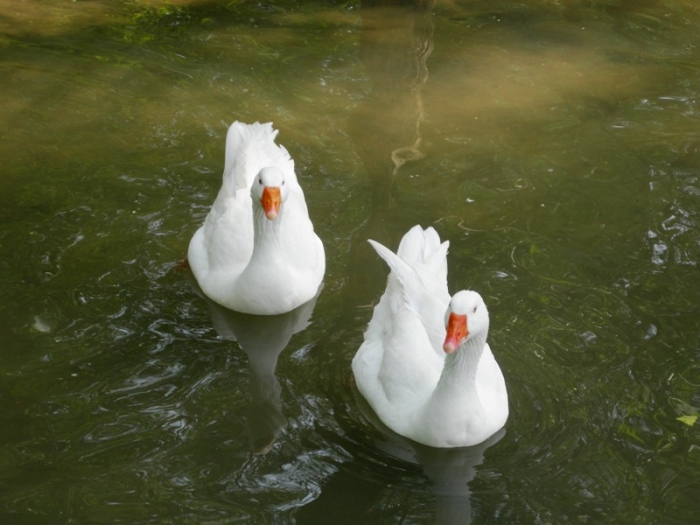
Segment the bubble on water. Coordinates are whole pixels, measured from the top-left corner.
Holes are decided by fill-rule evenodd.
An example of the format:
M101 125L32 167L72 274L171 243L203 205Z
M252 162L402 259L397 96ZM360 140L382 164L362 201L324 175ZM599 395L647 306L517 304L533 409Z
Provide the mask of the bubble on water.
M588 331L581 333L580 336L584 344L589 344L593 342L597 339L597 335L593 332L591 331Z
M32 328L37 331L43 333L47 333L51 332L51 327L46 321L42 320L40 316L34 316L34 322Z
M653 245L652 263L656 265L661 265L665 264L666 256L668 249L667 245L663 242L658 242Z
M650 339L657 335L658 331L658 329L655 324L650 324L650 325L647 330L645 335L644 338L646 340Z

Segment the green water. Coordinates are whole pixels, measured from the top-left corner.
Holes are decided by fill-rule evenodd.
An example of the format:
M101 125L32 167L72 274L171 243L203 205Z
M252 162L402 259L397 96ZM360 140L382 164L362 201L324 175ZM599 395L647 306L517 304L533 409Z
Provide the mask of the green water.
M424 8L364 6L359 2L257 2L0 0L0 291L0 522L9 524L443 523L696 523L700 508L700 345L699 338L700 182L700 7L693 1L438 2ZM394 249L403 233L414 224L433 225L449 242L449 289L474 288L484 296L491 313L490 342L510 389L511 415L504 433L477 450L436 451L415 446L381 431L351 385L350 363L384 286L387 270L365 241L369 236ZM273 320L253 320L216 309L201 298L181 262L220 185L226 128L233 121L273 121L294 159L316 230L326 246L328 268L323 291L307 310Z

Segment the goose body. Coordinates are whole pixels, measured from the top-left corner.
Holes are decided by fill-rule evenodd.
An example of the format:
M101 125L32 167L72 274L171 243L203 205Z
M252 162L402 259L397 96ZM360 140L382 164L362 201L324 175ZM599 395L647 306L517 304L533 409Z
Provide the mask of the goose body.
M314 298L325 273L325 255L322 242L315 233L308 212L303 192L295 174L293 161L285 148L275 143L277 132L270 124L233 122L227 133L225 163L222 186L204 223L195 233L189 245L188 260L194 275L204 294L221 305L239 312L262 315L273 315L288 312Z
M460 291L451 298L447 289L447 242L442 243L434 229L415 226L404 236L396 253L373 241L372 246L391 268L386 290L376 307L365 334L363 343L353 359L352 367L358 389L384 424L397 433L425 445L444 448L476 445L486 440L504 426L508 416L508 397L503 375L486 341L489 324L488 312L481 296L474 291Z

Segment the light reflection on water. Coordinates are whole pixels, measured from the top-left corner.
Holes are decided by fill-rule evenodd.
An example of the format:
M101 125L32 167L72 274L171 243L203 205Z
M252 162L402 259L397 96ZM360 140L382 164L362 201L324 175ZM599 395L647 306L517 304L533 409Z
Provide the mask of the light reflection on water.
M512 413L504 435L469 468L442 457L463 478L455 482L459 522L659 522L692 523L697 507L698 429L677 419L700 412L697 316L697 202L699 178L697 14L692 3L596 4L534 2L495 7L490 3L451 3L422 9L237 4L182 2L167 6L132 3L0 3L5 54L0 75L3 175L0 179L2 275L0 410L1 516L7 522L52 522L56 516L78 523L123 520L131 523L268 521L287 523L434 521L441 507L439 478L364 416L351 386L349 366L388 272L365 242L369 236L393 248L409 226L433 224L450 246L450 290L472 285L484 295L492 315L490 341L509 385ZM217 324L179 263L218 189L226 128L232 119L274 121L297 166L313 220L329 254L327 280L305 328L279 336L275 358L255 365Z

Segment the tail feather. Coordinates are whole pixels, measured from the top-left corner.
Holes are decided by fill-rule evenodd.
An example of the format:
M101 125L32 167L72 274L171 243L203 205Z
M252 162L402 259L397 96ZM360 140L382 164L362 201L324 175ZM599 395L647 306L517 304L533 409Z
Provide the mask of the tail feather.
M450 298L447 287L447 269L446 256L449 242L441 243L437 233L432 227L424 231L420 226L416 226L407 233L402 240L397 254L373 240L369 240L370 244L387 263L391 270L387 285L387 289L378 308L386 301L384 308L392 308L389 297L399 299L419 317L431 341L433 348L441 355L441 347L444 336L444 312Z
M225 163L223 183L232 193L238 190L250 187L253 179L263 167L272 166L277 166L294 176L294 164L286 148L274 142L279 131L273 128L271 123L259 123L247 124L236 121L231 124L227 133Z
M449 241L441 243L437 232L431 227L424 230L418 225L407 232L402 239L396 254L376 241L370 239L369 242L387 264L402 286L405 300L416 311L421 310L426 296L437 295L439 290L447 288L447 266L446 257Z
M414 269L395 253L381 244L373 240L369 239L368 241L383 260L387 263L391 270L405 287L412 281L418 278Z
M449 246L449 241L441 242L438 234L433 227L428 227L424 231L420 225L416 225L407 232L402 239L397 252L398 256L414 268L429 271L437 277L441 279L447 279L447 261L446 257Z

